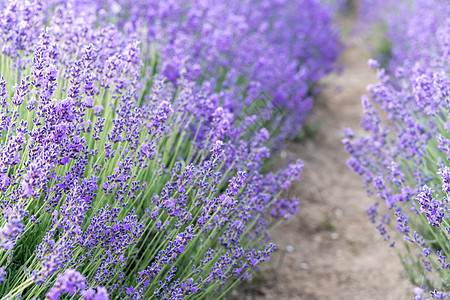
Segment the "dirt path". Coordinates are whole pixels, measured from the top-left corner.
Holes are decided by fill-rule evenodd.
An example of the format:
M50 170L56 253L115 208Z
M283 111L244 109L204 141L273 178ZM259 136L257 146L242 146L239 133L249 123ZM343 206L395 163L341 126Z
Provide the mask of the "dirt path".
M278 299L377 299L410 299L414 297L413 288L409 283L399 260L392 249L383 241L375 228L367 219L365 209L371 203L362 187L360 178L347 168L346 163L348 156L341 143L341 128L350 126L358 133L361 111L360 96L366 93L366 84L377 82L375 73L367 68L366 62L369 57L357 41L350 41L341 58L341 63L346 69L341 75L333 74L323 80L325 88L318 100L309 121L313 125L318 124L320 128L313 138L289 145L287 151L281 154L285 161L296 160L299 156L305 163L305 169L300 182L290 192L301 200L300 212L297 216L275 230L272 235L279 250L275 253L271 262L252 284L245 284L233 294L237 299Z

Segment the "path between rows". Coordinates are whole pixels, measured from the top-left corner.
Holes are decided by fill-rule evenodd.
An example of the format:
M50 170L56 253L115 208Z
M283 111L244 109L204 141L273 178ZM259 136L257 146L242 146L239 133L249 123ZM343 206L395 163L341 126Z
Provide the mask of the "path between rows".
M367 84L376 83L376 75L366 64L369 55L357 40L349 41L346 49L340 58L340 62L344 67L344 73L330 75L323 80L324 90L318 98L308 123L312 126L320 126L313 138L305 139L300 142L291 144L280 155L283 159L281 165L299 158L306 162L302 178L290 191L291 195L299 198L301 202L300 211L293 219L277 228L272 236L279 249L273 256L271 261L250 284L244 284L235 292L233 298L246 300L265 299L305 299L309 300L322 299L372 299L395 300L410 299L414 297L412 285L408 281L400 262L394 251L383 241L374 226L368 221L365 210L371 202L362 186L360 178L347 168L346 163L348 156L341 143L341 128L352 127L357 134L362 132L358 131L362 108L360 98L366 91Z

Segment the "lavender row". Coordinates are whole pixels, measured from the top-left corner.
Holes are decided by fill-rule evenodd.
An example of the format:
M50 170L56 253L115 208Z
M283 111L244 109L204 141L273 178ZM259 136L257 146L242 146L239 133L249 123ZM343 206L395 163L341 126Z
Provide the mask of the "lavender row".
M82 1L18 1L1 2L0 33L1 43L0 72L0 299L181 299L223 297L240 281L256 272L276 247L271 243L270 229L275 223L291 217L297 210L298 200L283 197L288 187L299 178L303 165L300 160L276 172L262 171L273 145L298 131L309 107L315 82L330 69L339 47L332 28L329 11L317 1L299 1L302 24L287 3L272 1L268 7L258 3L209 1L113 2L98 2L98 7ZM294 122L286 128L287 120Z
M114 23L128 34L137 33L143 44L143 52L146 58L156 60L156 66L151 66L175 84L182 74L190 80L211 85L218 94L222 105L240 119L249 114L257 114L263 123L272 133L275 145L287 138L293 138L298 134L312 105L313 97L317 92L316 82L325 74L332 70L340 48L337 33L332 23L333 11L328 5L324 5L318 0L222 1L218 0L196 1L135 1L123 0L115 1L97 0L94 8L92 1L80 1L76 4L85 12L89 11L101 24ZM251 103L255 107L251 111L248 107Z
M369 96L362 97L363 113L361 125L367 134L357 138L351 129L344 130L344 145L351 157L347 162L350 168L361 176L369 194L374 195L376 200L367 210L370 221L375 224L380 233L391 247L395 247L412 281L419 286L416 290L416 299L425 299L426 294L436 299L443 299L450 296L447 292L450 285L449 259L450 217L449 195L450 173L449 163L450 155L449 112L450 104L450 6L445 1L431 0L396 1L396 8L381 15L386 27L386 34L392 45L391 56L386 67L382 69L376 60L370 60L369 65L377 70L379 83L368 86ZM380 1L362 1L363 8L369 9L369 5L382 6Z

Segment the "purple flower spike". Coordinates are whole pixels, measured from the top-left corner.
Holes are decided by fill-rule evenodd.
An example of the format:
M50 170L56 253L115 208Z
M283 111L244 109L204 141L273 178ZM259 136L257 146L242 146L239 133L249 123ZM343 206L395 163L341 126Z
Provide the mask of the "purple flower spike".
M68 269L62 274L58 274L56 281L54 285L47 294L46 297L52 300L58 300L60 295L67 293L72 296L77 292L85 289L86 284L86 280L84 276L83 276L77 271L73 269Z

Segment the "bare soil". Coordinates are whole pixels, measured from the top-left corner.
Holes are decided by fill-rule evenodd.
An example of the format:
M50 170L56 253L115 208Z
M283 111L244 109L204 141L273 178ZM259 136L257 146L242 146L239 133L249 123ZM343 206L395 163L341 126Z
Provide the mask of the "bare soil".
M289 145L285 151L280 153L280 166L300 158L306 163L302 178L290 191L291 195L299 198L301 202L299 214L273 231L273 238L278 247L271 260L252 281L242 284L233 294L231 298L248 300L263 299L384 299L410 299L414 298L413 287L409 282L400 261L393 250L381 238L375 227L368 220L365 210L373 201L367 197L360 178L347 168L346 161L348 155L341 144L342 128L351 126L357 134L361 134L359 123L362 110L360 96L366 94L366 85L377 82L375 72L369 69L366 63L369 56L356 38L347 42L347 47L339 61L344 67L344 72L340 74L331 74L322 81L324 89L317 100L311 116L308 122L309 127L320 126L312 137Z

